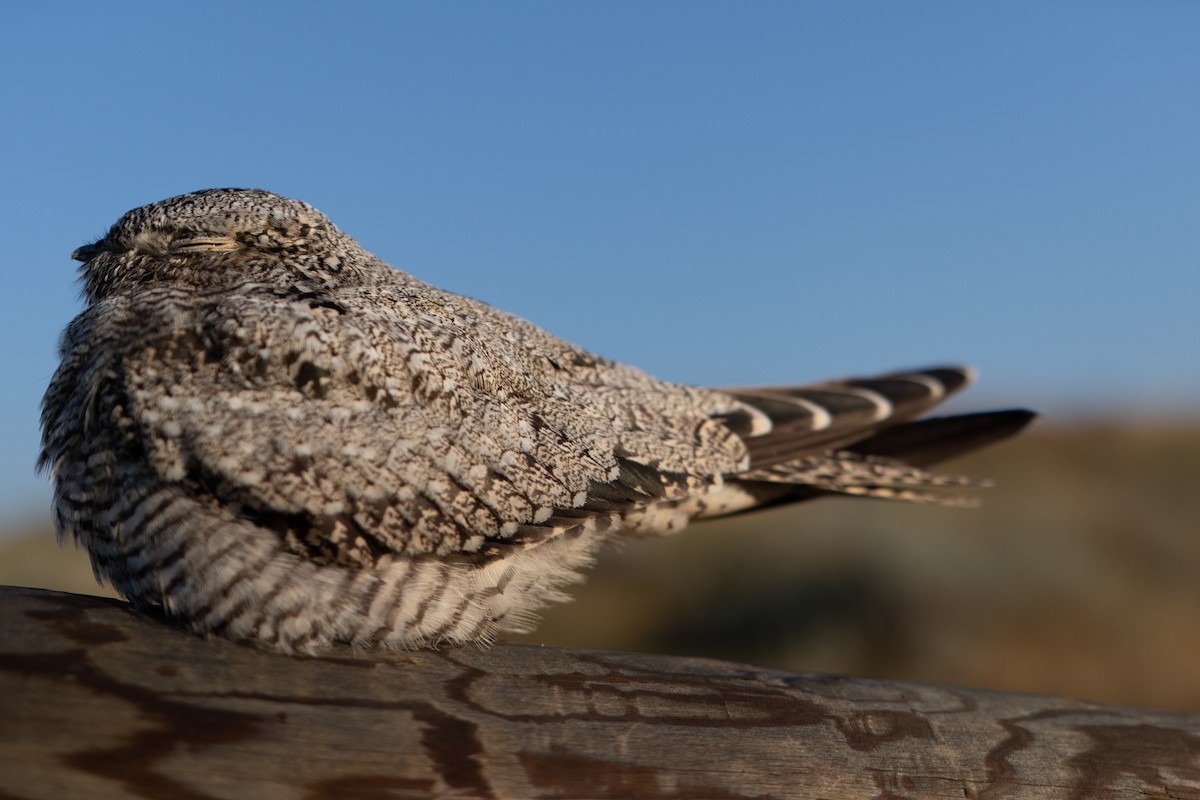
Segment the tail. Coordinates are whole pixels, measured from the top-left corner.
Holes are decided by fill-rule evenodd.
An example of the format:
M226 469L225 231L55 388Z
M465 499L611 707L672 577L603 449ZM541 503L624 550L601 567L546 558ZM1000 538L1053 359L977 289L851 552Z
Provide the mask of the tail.
M750 469L726 478L756 500L749 508L794 502L829 493L958 505L973 504L960 494L938 491L949 488L977 488L987 483L966 477L935 475L922 468L1016 434L1037 416L1031 411L1017 409L913 420L971 382L975 373L968 367L938 367L865 378L852 378L798 386L726 390L742 402L743 408L722 420L742 436L750 455Z

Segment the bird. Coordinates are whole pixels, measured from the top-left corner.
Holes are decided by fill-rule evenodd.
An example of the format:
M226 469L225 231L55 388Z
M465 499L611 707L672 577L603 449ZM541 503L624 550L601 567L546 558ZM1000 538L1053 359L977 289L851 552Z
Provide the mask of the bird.
M923 414L973 379L971 368L947 366L789 386L714 389L668 382L571 344L514 315L462 295L444 291L384 262L303 201L256 189L206 189L147 204L123 214L101 239L76 249L85 306L61 334L58 366L42 399L40 467L54 482L53 514L58 536L86 547L96 576L134 604L190 631L290 653L318 653L338 644L367 649L409 649L491 643L500 633L530 631L542 606L562 600L605 542L676 532L691 522L834 494L952 504L978 481L926 471L930 464L1014 434L1036 415L1022 408L921 419Z

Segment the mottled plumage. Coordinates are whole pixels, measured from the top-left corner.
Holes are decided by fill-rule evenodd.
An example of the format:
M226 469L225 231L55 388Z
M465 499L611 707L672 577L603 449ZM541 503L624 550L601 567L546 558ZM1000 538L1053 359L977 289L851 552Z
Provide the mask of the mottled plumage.
M966 369L945 368L805 386L721 391L673 384L592 354L484 303L437 289L378 260L309 205L263 191L223 189L186 194L128 212L99 242L78 249L87 307L64 332L59 367L44 398L42 463L54 474L56 527L88 548L97 575L139 605L156 605L191 630L310 652L333 642L406 647L481 640L530 627L536 608L557 599L604 540L628 534L674 532L690 520L834 493L930 500L938 488L968 482L927 474L921 466L1017 431L1032 415L1015 411L910 422L970 379Z

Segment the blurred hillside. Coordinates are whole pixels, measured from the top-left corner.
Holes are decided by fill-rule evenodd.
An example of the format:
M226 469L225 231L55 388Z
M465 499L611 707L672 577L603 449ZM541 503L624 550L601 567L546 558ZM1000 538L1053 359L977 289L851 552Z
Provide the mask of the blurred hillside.
M697 526L676 537L635 542L604 554L585 584L574 590L577 602L550 609L537 633L516 640L577 646L710 656L781 668L1060 694L1117 703L1200 710L1200 641L1200 425L1141 427L1094 424L1064 430L1043 426L1014 441L954 463L952 470L994 478L981 509L963 510L857 500L830 499ZM30 528L17 537L0 538L0 583L97 592L83 551L55 548L52 532Z

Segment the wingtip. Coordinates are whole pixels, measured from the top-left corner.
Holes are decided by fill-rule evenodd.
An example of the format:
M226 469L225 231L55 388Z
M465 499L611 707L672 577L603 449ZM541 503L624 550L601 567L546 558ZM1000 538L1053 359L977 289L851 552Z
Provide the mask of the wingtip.
M878 455L897 459L913 465L923 467L1013 436L1029 425L1039 414L1027 409L1015 408L969 414L927 418L886 429L877 435L847 448L865 455Z
M1026 427L1042 415L1038 412L1030 409L1018 408L1013 409L1007 409L995 412L997 414L1007 414L1011 421L1013 433L1015 433Z

